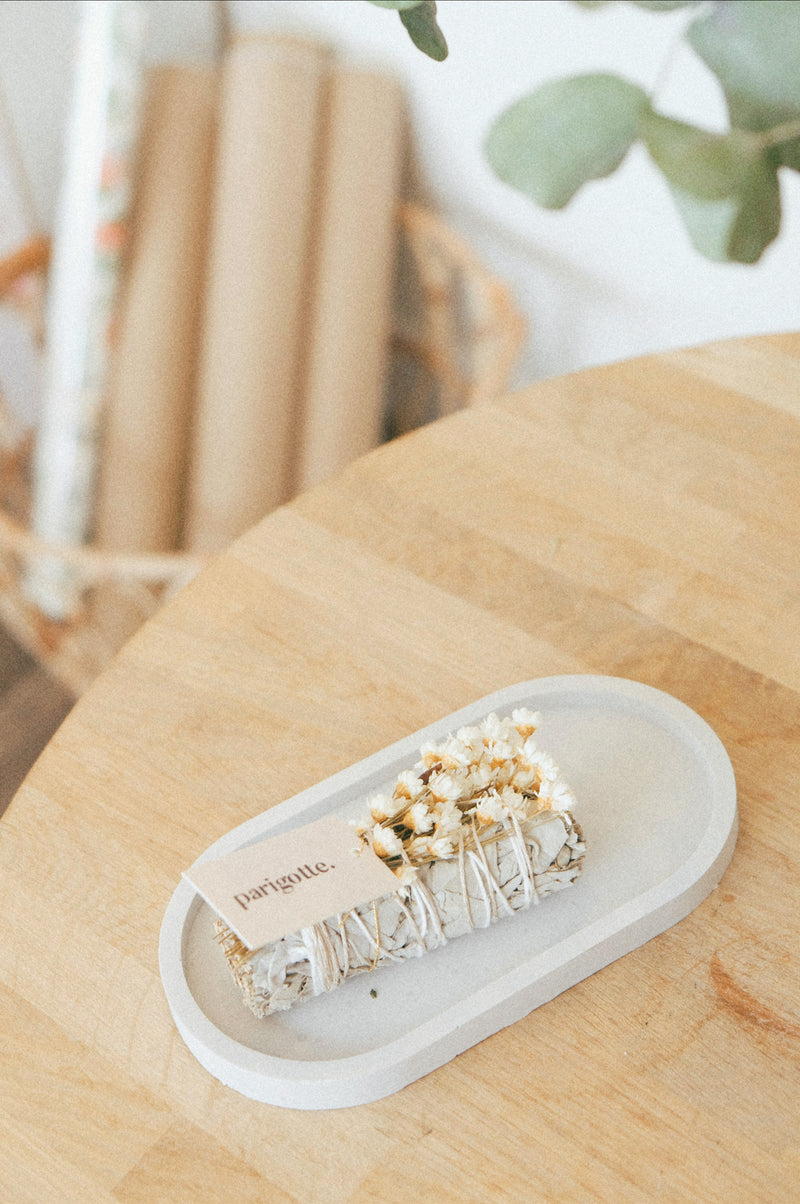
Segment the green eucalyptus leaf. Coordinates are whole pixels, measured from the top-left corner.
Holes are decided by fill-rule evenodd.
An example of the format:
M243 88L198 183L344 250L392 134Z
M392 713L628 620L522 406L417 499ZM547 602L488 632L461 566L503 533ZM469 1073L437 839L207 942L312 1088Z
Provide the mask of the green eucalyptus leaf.
M738 190L740 178L745 174L758 152L753 147L754 137L742 131L732 131L728 134L716 134L662 115L650 109L642 113L640 129L643 140L654 162L661 168L668 180L699 199L718 200L730 197Z
M651 109L642 114L641 133L650 155L665 177L693 244L700 253L711 260L755 263L778 234L781 221L781 206L776 164L752 132L735 129L726 134L715 134L658 114Z
M721 82L726 98L732 126L761 131L770 130L800 117L800 4L794 0L731 0L713 6L692 23L687 33L688 41ZM800 170L800 139L793 139L775 147L773 157L781 164Z
M636 136L639 117L648 102L643 90L630 82L610 74L590 74L546 83L505 110L492 124L485 147L489 162L500 179L523 192L543 207L556 209L564 207L579 188L589 180L607 176L620 165Z
M410 8L400 9L400 18L414 44L429 57L437 61L443 61L448 55L447 43L437 21L437 6L435 0L424 0Z

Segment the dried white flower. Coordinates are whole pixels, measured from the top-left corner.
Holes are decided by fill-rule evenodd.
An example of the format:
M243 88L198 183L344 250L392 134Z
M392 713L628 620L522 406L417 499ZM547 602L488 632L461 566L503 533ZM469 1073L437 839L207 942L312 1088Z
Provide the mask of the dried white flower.
M412 885L417 881L418 875L418 869L408 863L404 863L393 870L398 880L400 885Z
M556 781L559 776L559 771L558 767L550 755L537 748L534 755L531 759L531 763L535 765L539 775L542 785L548 785Z
M512 740L505 738L498 738L491 741L487 749L491 764L499 770L505 766L509 774L514 771L509 763L513 761L517 753L517 748Z
M396 783L394 787L393 794L395 798L405 798L412 800L416 799L426 789L424 784L417 773L413 770L407 770L399 773Z
M495 780L496 775L491 765L487 762L482 762L470 768L468 775L465 782L466 796L470 797L489 787Z
M399 868L398 863L420 865L456 855L461 847L469 848L476 838L475 825L484 830L513 816L521 822L545 810L567 810L575 803L552 758L538 748L532 734L540 716L526 708L517 708L510 717L502 718L491 712L479 725L464 727L440 741L424 744L416 771L408 770L399 775L390 797L379 793L369 799L370 818L357 828L363 840L371 844L376 854Z
M479 725L473 726L465 726L459 729L456 733L456 738L465 749L470 758L474 759L480 756L484 748L483 733Z
M396 808L387 795L378 793L370 796L368 803L370 814L373 821L381 823L388 819L394 812Z
M519 791L530 791L538 786L539 780L538 774L536 768L528 763L517 761L516 766L510 778L509 784Z
M434 827L434 818L425 802L417 802L408 809L403 816L403 822L414 834L423 834L432 831Z
M571 810L575 805L575 800L570 788L562 781L558 780L548 784L546 789L542 790L540 797L550 810Z
M449 773L433 773L430 778L428 784L428 789L432 798L436 802L454 801L462 797L463 784L459 779Z
M502 803L506 810L514 812L519 818L525 818L529 811L529 801L524 794L514 788L510 785L505 785L499 793Z
M502 821L507 817L507 808L502 799L496 792L493 791L477 799L474 809L474 814L478 823L483 826Z
M485 743L505 738L507 730L507 726L503 721L499 719L496 713L493 712L486 716L479 726L480 731Z
M534 712L526 708L517 708L512 711L511 718L519 733L522 738L526 739L530 737L539 725L541 721L541 717L538 712Z
M376 824L373 829L371 841L373 849L378 856L384 859L389 859L393 857L402 855L403 849L403 842L394 830L390 827L384 827L380 824Z
M457 834L463 823L463 812L454 800L447 800L436 806L434 811L435 821L435 830L437 835L446 836L454 833Z
M433 860L446 859L454 856L458 847L458 839L442 836L435 837L437 838L427 840L423 846L424 854L426 860Z
M421 746L420 753L420 760L417 764L422 768L429 769L440 763L440 750L439 745L433 742L426 742Z
M445 770L458 771L462 770L468 766L475 755L472 749L456 736L449 736L439 748L439 759Z

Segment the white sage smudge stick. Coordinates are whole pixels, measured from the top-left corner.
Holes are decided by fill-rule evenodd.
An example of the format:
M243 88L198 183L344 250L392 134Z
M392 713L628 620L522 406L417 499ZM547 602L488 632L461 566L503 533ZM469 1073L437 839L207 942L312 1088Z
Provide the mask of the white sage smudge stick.
M582 830L571 814L574 800L554 762L532 738L540 716L523 708L502 720L492 713L477 726L463 728L440 743L423 746L418 766L400 774L391 793L371 796L367 816L354 826L359 838L393 869L398 879L397 891L274 941L255 951L248 950L222 920L215 921L216 935L247 1006L260 1018L288 1008L297 1002L331 990L353 975L423 954L477 928L486 927L573 883L582 870L585 849Z

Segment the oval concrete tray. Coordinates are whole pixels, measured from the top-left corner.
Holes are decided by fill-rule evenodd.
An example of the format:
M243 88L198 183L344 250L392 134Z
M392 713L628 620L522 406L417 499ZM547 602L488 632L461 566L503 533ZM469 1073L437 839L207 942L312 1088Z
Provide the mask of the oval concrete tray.
M389 786L401 770L414 765L422 742L439 738L494 711L503 716L519 705L542 712L536 741L555 758L578 800L574 813L584 829L588 850L583 874L574 885L527 910L413 960L354 977L335 991L260 1021L245 1007L212 936L212 912L185 880L177 887L163 918L159 954L163 985L178 1031L201 1064L222 1083L255 1100L300 1109L336 1108L370 1102L404 1087L679 921L698 905L719 881L731 857L736 839L736 789L730 761L718 737L694 711L667 694L633 681L601 676L560 676L526 681L485 697L237 827L205 851L203 861L330 813L361 814L364 795Z

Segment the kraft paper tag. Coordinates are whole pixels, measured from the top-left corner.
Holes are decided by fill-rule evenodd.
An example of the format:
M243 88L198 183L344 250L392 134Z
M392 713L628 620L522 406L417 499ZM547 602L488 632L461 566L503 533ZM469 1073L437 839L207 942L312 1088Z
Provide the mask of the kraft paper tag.
M237 850L218 859L194 865L182 874L251 951L269 942L396 890L399 882L389 867L369 848L360 844L348 822L330 815L312 823Z

